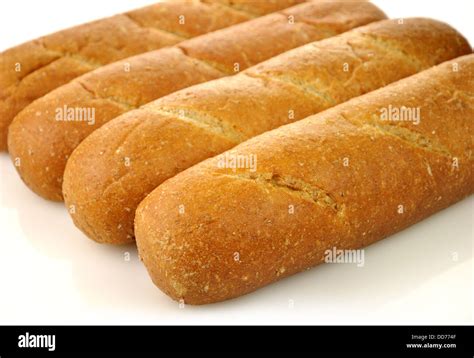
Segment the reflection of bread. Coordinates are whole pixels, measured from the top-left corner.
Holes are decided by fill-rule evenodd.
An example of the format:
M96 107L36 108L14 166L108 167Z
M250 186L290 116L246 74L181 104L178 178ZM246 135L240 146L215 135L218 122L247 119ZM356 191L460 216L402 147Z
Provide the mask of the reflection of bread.
M372 4L306 3L292 8L184 42L175 47L155 51L114 63L87 74L49 94L28 107L16 117L10 129L9 145L13 158L20 157L23 165L18 168L23 179L34 191L46 198L58 200L62 198L61 183L67 159L77 145L93 131L116 116L170 93L192 85L235 73L234 68L236 62L241 70L288 50L302 45L384 17L383 13ZM55 108L95 108L94 123L81 121L63 122L55 120ZM294 15L294 22L289 22L289 14ZM35 156L28 156L28 152L34 152ZM130 72L123 71L127 65Z
M471 52L469 45L459 34L447 25L428 19L406 19L403 24L390 20L374 23L326 40L310 44L286 53L232 77L220 79L179 91L119 117L97 130L79 145L71 157L66 168L63 188L67 206L74 205L75 212L72 216L75 224L96 241L118 244L132 241L135 208L145 196L163 182L186 168L226 150L251 137L284 124L301 119L444 61Z
M298 3L303 0L278 0L266 3L261 1L251 2L243 7L228 1L212 0L202 2L183 0L157 4L62 31L24 44L0 53L0 150L6 150L6 139L8 126L16 114L34 100L77 77L102 65L141 53L176 44L188 38L193 37L248 20L256 16L273 12ZM16 64L22 66L19 72Z
M245 169L218 169L218 158L210 159L172 178L149 195L138 208L136 218L136 235L140 254L155 284L172 297L193 304L211 303L239 296L275 281L323 262L326 250L361 248L407 227L474 192L472 134L474 130L474 54L441 65L313 116L254 138L235 148L230 154L258 157L258 170L253 173ZM381 120L380 112L390 107L420 110L421 122Z

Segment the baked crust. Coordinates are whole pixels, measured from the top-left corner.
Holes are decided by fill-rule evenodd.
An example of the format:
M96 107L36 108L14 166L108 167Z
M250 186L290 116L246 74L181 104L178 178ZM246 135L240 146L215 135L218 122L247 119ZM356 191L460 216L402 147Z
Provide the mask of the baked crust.
M218 168L219 158L213 158L179 174L156 189L139 205L136 217L136 235L140 255L156 285L173 298L191 304L205 304L234 298L323 262L326 249L359 249L401 230L452 204L474 192L472 135L474 128L474 55L469 55L443 64L300 121L263 134L240 145L231 151L232 155L255 155L258 159L258 168L255 172ZM389 107L420 108L420 123L381 121L380 111ZM346 157L350 164L343 165Z
M111 17L78 26L36 39L0 53L0 150L6 150L8 126L16 115L30 103L58 87L83 74L102 66L131 56L176 44L184 40L252 19L257 16L280 10L299 3L304 0L285 0L263 1L242 1L208 0L204 1L188 0L178 0L160 3ZM21 64L21 71L16 71L16 63ZM180 21L180 16L184 16L185 21Z
M80 144L69 159L65 173L63 189L66 205L74 208L73 220L76 225L92 239L104 243L121 244L133 241L133 221L136 207L146 195L166 180L189 167L226 150L253 136L322 111L337 104L428 68L436 64L472 52L466 40L448 25L429 19L405 19L402 25L396 20L387 20L362 27L332 38L310 44L288 52L232 77L215 80L179 91L119 117L100 128Z
M26 184L37 193L47 199L62 200L62 179L67 159L77 145L92 132L114 117L178 90L200 83L236 73L234 67L238 62L240 71L293 48L334 35L357 26L385 18L384 14L376 7L370 3L352 4L315 2L301 5L180 43L176 47L154 51L108 65L78 78L69 84L61 87L33 103L17 116L10 128L9 149L13 160L21 159L21 165L17 169ZM56 109L65 107L83 109L92 107L95 111L94 124L82 121L56 121ZM291 15L293 23L288 22Z

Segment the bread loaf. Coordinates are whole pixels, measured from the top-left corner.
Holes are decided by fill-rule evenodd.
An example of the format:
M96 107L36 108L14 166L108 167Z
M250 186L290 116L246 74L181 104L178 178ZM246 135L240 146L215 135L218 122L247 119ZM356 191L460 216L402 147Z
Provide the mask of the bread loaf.
M226 153L225 157L256 157L256 170L241 168L222 168L220 156L206 161L174 177L153 191L139 206L136 216L136 231L139 253L156 285L173 298L191 304L205 304L237 297L325 261L328 251L360 249L405 228L450 205L474 192L473 164L474 102L474 54L444 64L342 104L319 114L256 137Z
M62 179L67 159L77 145L94 130L118 115L173 92L192 85L232 74L296 47L337 34L355 27L386 18L377 7L369 3L326 3L319 1L301 5L183 42L172 48L163 49L144 54L106 66L82 76L31 104L17 116L10 127L9 148L13 161L18 163L17 168L25 183L35 192L48 199L62 200ZM66 112L72 110L72 120L62 120Z
M106 64L141 53L176 44L184 40L251 19L302 2L303 0L246 1L216 0L196 1L192 0L178 0L157 4L65 30L12 48L0 54L0 150L7 150L7 129L14 116L34 100L72 79Z
M452 58L471 52L471 48L461 35L445 24L429 19L405 19L402 24L399 20L387 20L371 24L331 38L295 49L232 77L215 80L177 92L117 118L91 134L73 153L66 167L63 187L65 200L75 224L90 237L99 242L119 244L133 241L133 220L136 207L147 194L164 181L198 162L223 152L241 142L266 131L303 118Z

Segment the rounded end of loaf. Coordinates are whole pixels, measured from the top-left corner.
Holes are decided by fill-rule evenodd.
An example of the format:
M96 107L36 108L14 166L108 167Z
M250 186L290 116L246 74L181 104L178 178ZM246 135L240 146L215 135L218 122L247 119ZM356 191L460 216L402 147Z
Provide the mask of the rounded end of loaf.
M92 239L100 243L125 244L134 240L133 222L137 206L155 188L169 178L202 160L221 152L234 145L233 141L203 127L192 124L185 120L178 120L174 114L164 113L149 106L145 106L116 118L91 134L75 150L68 161L64 175L63 192L64 198L76 226ZM183 147L183 142L189 144Z
M11 88L13 86L8 79L0 73L0 92L0 151L8 151L8 137L9 127L17 113L21 111L26 105L24 101L16 96L10 93L8 89L1 87L10 85ZM2 65L0 62L0 68Z
M242 264L238 262L240 252L229 243L228 236L217 232L220 223L214 223L211 218L207 219L195 209L202 201L203 197L199 195L202 184L192 179L184 183L175 184L176 180L172 178L152 192L138 207L135 218L135 234L140 258L145 265L154 284L162 291L173 299L191 305L199 305L217 302L241 295L243 291L247 291L244 279L235 281L233 277L239 274ZM182 194L189 190L196 193L193 205L183 200ZM207 192L206 199L213 200L206 203L211 207L220 203L217 195L211 198L212 194L206 187ZM221 227L222 232L233 227ZM177 175L182 179L188 172Z
M33 191L45 199L59 201L63 200L62 189L63 175L67 160L77 145L93 131L102 125L103 121L109 117L119 115L124 109L112 102L99 100L77 80L57 89L28 106L16 116L9 129L8 146L11 157L17 170L25 184Z
M379 21L354 30L363 33L374 45L385 48L390 51L394 51L394 55L404 55L407 61L413 62L416 58L421 61L419 71L456 57L471 53L472 49L466 38L454 28L445 22L429 18L413 17L415 18L408 18L392 19ZM393 44L398 44L398 46L403 45L401 49L394 48Z
M46 123L49 115L44 113L39 109L44 107L40 101L28 107L17 115L9 128L8 135L8 148L12 162L24 183L34 192L45 199L55 201L62 201L61 187L62 183L62 173L63 167L57 165L55 158L58 156L65 156L64 152L58 150L62 145L61 140L55 140L52 131L48 130L46 132L42 124ZM67 159L68 158L64 158L64 163Z
M290 191L274 189L272 184L263 184L257 180L248 180L232 173L219 175L214 168L216 161L212 159L181 173L158 187L137 208L135 220L135 234L140 256L156 286L172 298L187 304L198 305L218 302L234 298L251 292L261 287L314 265L322 259L323 253L319 256L317 234L304 231L319 214L323 225L332 214L328 208L315 208L304 198L293 197ZM288 215L288 198L305 215ZM297 239L313 234L312 245ZM331 235L334 229L323 227L324 234ZM269 190L273 193L270 201L268 196ZM291 260L292 254L299 260Z
M15 116L33 100L45 94L49 89L48 83L44 83L44 72L38 70L38 68L42 68L53 62L57 57L57 55L48 51L42 46L40 41L33 41L8 49L0 54L0 151L6 151L8 147L7 144L8 128ZM39 89L35 88L37 84L41 85Z
M127 132L132 130L135 123L122 122L119 118L104 126L86 138L72 153L64 171L63 193L66 206L75 225L91 239L99 243L118 245L128 244L134 242L133 227L133 221L135 208L124 203L123 197L128 193L132 199L138 196L135 192L123 186L123 179L128 168L126 160L116 161L111 159L119 148L120 144ZM120 123L121 127L116 127L113 123Z

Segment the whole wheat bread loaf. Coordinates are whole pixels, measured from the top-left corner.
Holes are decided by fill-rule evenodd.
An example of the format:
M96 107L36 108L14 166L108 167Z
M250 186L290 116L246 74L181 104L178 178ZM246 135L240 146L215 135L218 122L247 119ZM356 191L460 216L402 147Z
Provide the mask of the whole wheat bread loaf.
M416 18L402 21L387 20L367 25L332 38L307 45L283 54L234 76L208 82L176 92L117 118L97 130L78 146L69 160L66 168L63 187L65 200L76 225L94 240L115 244L133 241L133 222L136 206L158 185L187 168L203 160L223 152L252 137L272 129L301 119L445 61L472 52L469 44L452 28L435 20Z
M109 63L138 54L173 45L188 39L229 26L297 4L304 0L272 0L268 1L238 0L177 0L160 3L75 27L42 37L7 50L0 54L0 150L7 150L7 133L9 125L17 113L33 101L76 77Z
M180 43L174 47L154 51L108 65L84 75L46 95L23 110L14 120L9 131L9 152L24 182L35 192L48 199L62 200L62 179L67 159L77 145L92 132L114 117L178 90L199 83L233 74L293 48L343 32L352 28L386 18L377 7L369 3L335 3L318 1L303 4ZM65 118L68 112L72 113L70 117Z
M469 55L443 64L300 121L263 134L244 143L227 153L225 157L257 157L256 169L221 167L221 156L203 162L167 181L150 194L137 209L135 230L140 255L156 285L173 298L191 304L203 304L225 300L248 293L268 284L324 262L330 251L360 249L403 229L452 204L474 192L474 164L472 135L474 131L474 55Z

